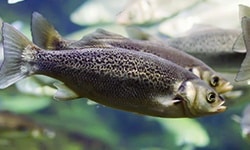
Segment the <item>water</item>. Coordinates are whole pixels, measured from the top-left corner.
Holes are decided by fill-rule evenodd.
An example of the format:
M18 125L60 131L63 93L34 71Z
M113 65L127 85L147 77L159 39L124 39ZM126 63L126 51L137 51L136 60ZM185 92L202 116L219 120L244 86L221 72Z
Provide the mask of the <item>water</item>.
M194 149L203 150L218 149L222 150L233 149L248 149L250 145L248 141L242 138L240 124L233 121L232 115L240 115L247 103L249 103L248 86L238 88L244 91L243 96L228 102L228 110L221 114L193 119L164 119L144 116L112 109L101 105L88 105L86 99L62 102L52 100L51 87L45 85L52 85L53 81L43 77L29 79L27 84L27 82L0 91L0 111L9 111L14 114L21 114L29 118L34 121L33 126L27 125L21 125L20 120L14 119L15 129L9 126L1 127L1 121L10 122L7 116L0 118L0 149L14 150L17 149L47 149L76 150L84 149L93 150L114 149L125 150L129 149L142 150L167 150L181 149L185 150ZM31 39L30 30L30 20L32 12L36 11L40 13L50 21L62 35L67 36L73 39L79 39L84 35L99 28L103 28L116 33L126 35L125 29L122 25L118 25L115 21L126 5L126 0L121 1L117 5L117 0L110 0L106 1L96 0L85 1L79 0L70 1L56 0L26 0L13 4L9 4L5 1L0 1L0 16L5 22L12 23L17 21L21 22L21 26L17 26L23 33ZM186 26L184 26L186 20L187 25L204 22L219 26L219 27L240 29L240 22L234 20L238 20L237 5L235 1L220 1L220 5L215 3L215 1L196 1L190 0L190 3L185 4L188 8L179 7L180 1L167 1L172 3L171 8L171 12L164 12L164 15L169 15L169 18L147 18L141 22L136 24L150 33L165 35L176 36L187 31ZM34 128L37 129L49 129L55 133L55 137L48 136L47 134L42 134L38 137L32 132ZM226 10L234 15L221 17L214 12L203 10L212 10L214 5L218 6L216 10L220 12L227 8L233 8ZM145 12L150 15L152 10L158 11L154 9L150 9ZM220 17L219 21L211 21L212 15L215 20ZM160 4L167 6L165 1ZM132 24L135 22L127 22Z

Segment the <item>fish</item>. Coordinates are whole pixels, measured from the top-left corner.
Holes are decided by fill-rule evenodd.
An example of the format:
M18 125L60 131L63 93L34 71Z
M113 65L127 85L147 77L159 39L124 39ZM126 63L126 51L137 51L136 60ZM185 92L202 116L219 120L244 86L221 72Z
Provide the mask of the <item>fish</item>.
M170 46L188 53L192 55L201 60L209 66L210 66L215 70L219 72L233 73L237 73L241 63L245 56L245 53L240 53L240 51L244 51L245 47L243 41L238 39L241 35L241 31L234 29L225 29L214 27L199 27L195 26L197 27L193 27L192 32L184 36L176 37L167 39L163 39L165 43ZM235 46L236 39L243 42L239 42Z
M250 7L246 5L240 4L239 5L239 19L242 20L242 16L243 17L245 16L250 17Z
M118 14L119 12L122 8L122 6L126 4L127 0L119 0L121 1L113 0L105 0L107 1L99 0L85 0L87 1L82 1L82 4L75 9L70 15L70 21L74 23L81 26L87 26L110 24L114 23L114 22L116 15L113 14ZM91 13L91 17L90 15Z
M5 138L9 137L16 138L20 137L29 136L35 138L41 137L54 138L55 136L55 132L50 129L47 128L34 121L34 120L24 115L16 114L12 112L8 111L0 111L0 133L1 131L0 137L5 137Z
M249 139L250 141L250 120L249 116L250 112L250 105L248 104L245 108L242 115L241 121L242 135L243 137Z
M172 118L189 117L196 117L223 112L226 110L225 101L216 91L195 75L182 67L172 62L152 54L115 48L88 48L76 50L45 50L38 47L20 32L7 23L3 23L2 31L4 51L4 60L0 70L0 89L4 89L10 86L16 82L26 77L37 74L48 76L60 80L55 85L58 89L53 98L59 100L71 100L84 97L103 105L117 109L140 114L158 117Z
M2 63L3 57L3 52L2 54L3 50L2 41L2 37L0 36L0 65ZM2 28L2 20L0 17L0 28ZM0 30L0 35L3 35L2 34Z
M242 116L234 115L232 116L232 120L233 120L238 123L240 124L242 132L242 137L247 140L250 141L250 120L249 116L250 112L250 104L247 104L244 109L242 113Z
M143 52L151 53L156 55L160 57L171 61L183 67L192 72L207 83L217 91L220 94L228 92L232 90L233 86L224 78L215 72L215 71L200 60L186 53L165 45L159 45L154 42L154 43L146 41L131 39L122 36L102 29L99 29L95 32L88 35L84 37L79 41L75 41L63 39L56 29L40 14L35 11L32 15L32 20L31 27L33 42L37 45L45 49L75 49L87 47L108 47L121 48Z
M12 25L16 28L18 29L22 29L23 25L23 23L22 22L17 20L17 21L12 22L11 25ZM2 54L3 50L2 51L3 48L2 44L1 40L2 42L2 37L0 37L0 66L3 60L3 52ZM3 22L1 18L0 19L0 30L2 28L2 22ZM2 35L1 31L0 31L0 35Z
M180 0L173 1L171 0L140 0L134 1L130 0L121 12L117 15L116 22L117 23L123 25L141 25L143 26L156 24L174 16L184 10L192 8L203 1L197 0L190 0L185 2Z
M242 20L242 16L243 17L245 16L250 17L250 7L247 6L242 4L239 4L239 20ZM233 49L233 50L237 52L246 53L246 49L240 50L240 51L237 49L237 45L244 45L244 41L243 36L241 33L240 35L235 42Z
M161 34L167 35L172 37L176 37L179 36L189 30L193 25L198 24L205 24L227 29L238 29L240 26L239 14L239 10L237 6L240 4L250 4L248 0L236 0L238 1L233 0L221 1L213 0L209 0L205 2L203 1L197 5L196 6L184 11L182 11L176 15L166 20L162 23L159 25L158 30ZM233 20L235 21L230 21Z
M249 38L250 32L249 34L250 28L249 29L250 23L250 18L245 16L246 17L242 17L241 26L242 24L242 33L245 45L247 52L245 58L244 58L240 68L236 76L235 80L238 81L242 81L246 80L250 78L250 70L249 72L250 64L249 60L250 56L249 55L250 51L249 53L250 46L249 42L250 36Z

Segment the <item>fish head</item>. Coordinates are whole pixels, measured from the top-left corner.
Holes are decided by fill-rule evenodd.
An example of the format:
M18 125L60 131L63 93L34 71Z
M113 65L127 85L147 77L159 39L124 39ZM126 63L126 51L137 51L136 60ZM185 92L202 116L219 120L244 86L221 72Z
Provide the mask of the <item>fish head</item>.
M191 72L192 72L197 76L204 81L213 88L216 92L220 94L225 93L227 92L232 91L233 87L233 85L231 83L221 76L217 74L216 73L209 70L205 70L199 67L195 67L193 68L192 68Z
M208 78L209 82L208 80L210 86L213 88L214 88L215 91L220 94L225 93L231 91L232 91L233 87L233 85L228 81L224 78L218 75L214 74L213 75L210 71L210 74Z
M212 88L203 81L198 79L194 79L194 80L185 81L180 85L178 93L183 96L184 104L185 111L187 116L192 117L196 117L208 115L223 112L226 110L226 106L223 106L224 102L225 102L223 98Z

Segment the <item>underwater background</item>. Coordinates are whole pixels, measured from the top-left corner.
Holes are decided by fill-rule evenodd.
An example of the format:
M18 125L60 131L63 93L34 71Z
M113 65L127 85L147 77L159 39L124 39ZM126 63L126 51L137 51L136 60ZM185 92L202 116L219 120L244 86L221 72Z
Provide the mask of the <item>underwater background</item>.
M150 117L122 111L114 109L97 104L89 104L86 99L67 101L57 101L53 100L53 89L43 84L44 82L50 83L51 79L46 78L39 76L39 80L45 81L40 83L37 78L28 78L16 85L0 91L0 149L13 150L24 150L28 149L33 150L52 150L56 149L63 150L173 150L194 150L206 150L217 149L221 150L236 149L247 150L250 146L250 140L242 137L240 124L233 119L235 115L241 116L243 110L250 101L249 88L240 89L244 92L242 96L229 102L227 111L219 114L203 117L191 119L174 119ZM15 26L31 39L30 30L30 22L32 12L37 11L47 18L56 28L62 35L72 39L79 39L86 34L99 28L103 28L118 34L126 35L125 26L131 25L143 28L151 33L166 37L170 36L174 36L187 31L195 23L200 19L204 23L209 23L213 25L225 28L236 28L240 29L240 21L238 20L238 5L241 1L233 0L187 0L184 2L180 0L164 0L159 6L148 10L140 7L140 2L128 19L120 17L125 8L130 6L127 0L51 0L26 0L12 4L8 3L7 0L0 0L0 18L4 21L12 24ZM153 16L154 12L158 14Z

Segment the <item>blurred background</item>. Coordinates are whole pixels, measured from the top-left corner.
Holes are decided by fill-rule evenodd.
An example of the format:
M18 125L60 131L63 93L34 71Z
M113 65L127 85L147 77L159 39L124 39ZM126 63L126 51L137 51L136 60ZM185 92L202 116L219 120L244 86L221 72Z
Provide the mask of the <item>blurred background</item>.
M243 96L228 102L228 110L220 114L198 118L190 119L174 119L150 117L135 114L117 110L97 104L89 104L86 99L67 101L56 101L52 99L55 89L50 84L54 81L49 78L41 76L37 76L28 78L17 83L16 85L0 91L0 149L13 150L24 150L28 149L33 150L52 150L56 149L65 150L152 150L195 150L205 150L218 149L222 150L235 149L247 150L250 145L250 138L243 137L240 122L242 116L242 112L248 103L250 97L248 88L242 88ZM30 30L31 13L36 11L42 14L61 34L69 39L79 40L83 36L100 28L126 36L125 26L135 26L156 36L165 38L178 36L187 33L193 25L198 24L212 25L218 27L228 29L241 29L238 8L238 4L245 4L250 6L249 1L227 0L135 0L43 0L24 0L19 2L8 0L0 0L0 18L4 21L12 24L31 39Z

